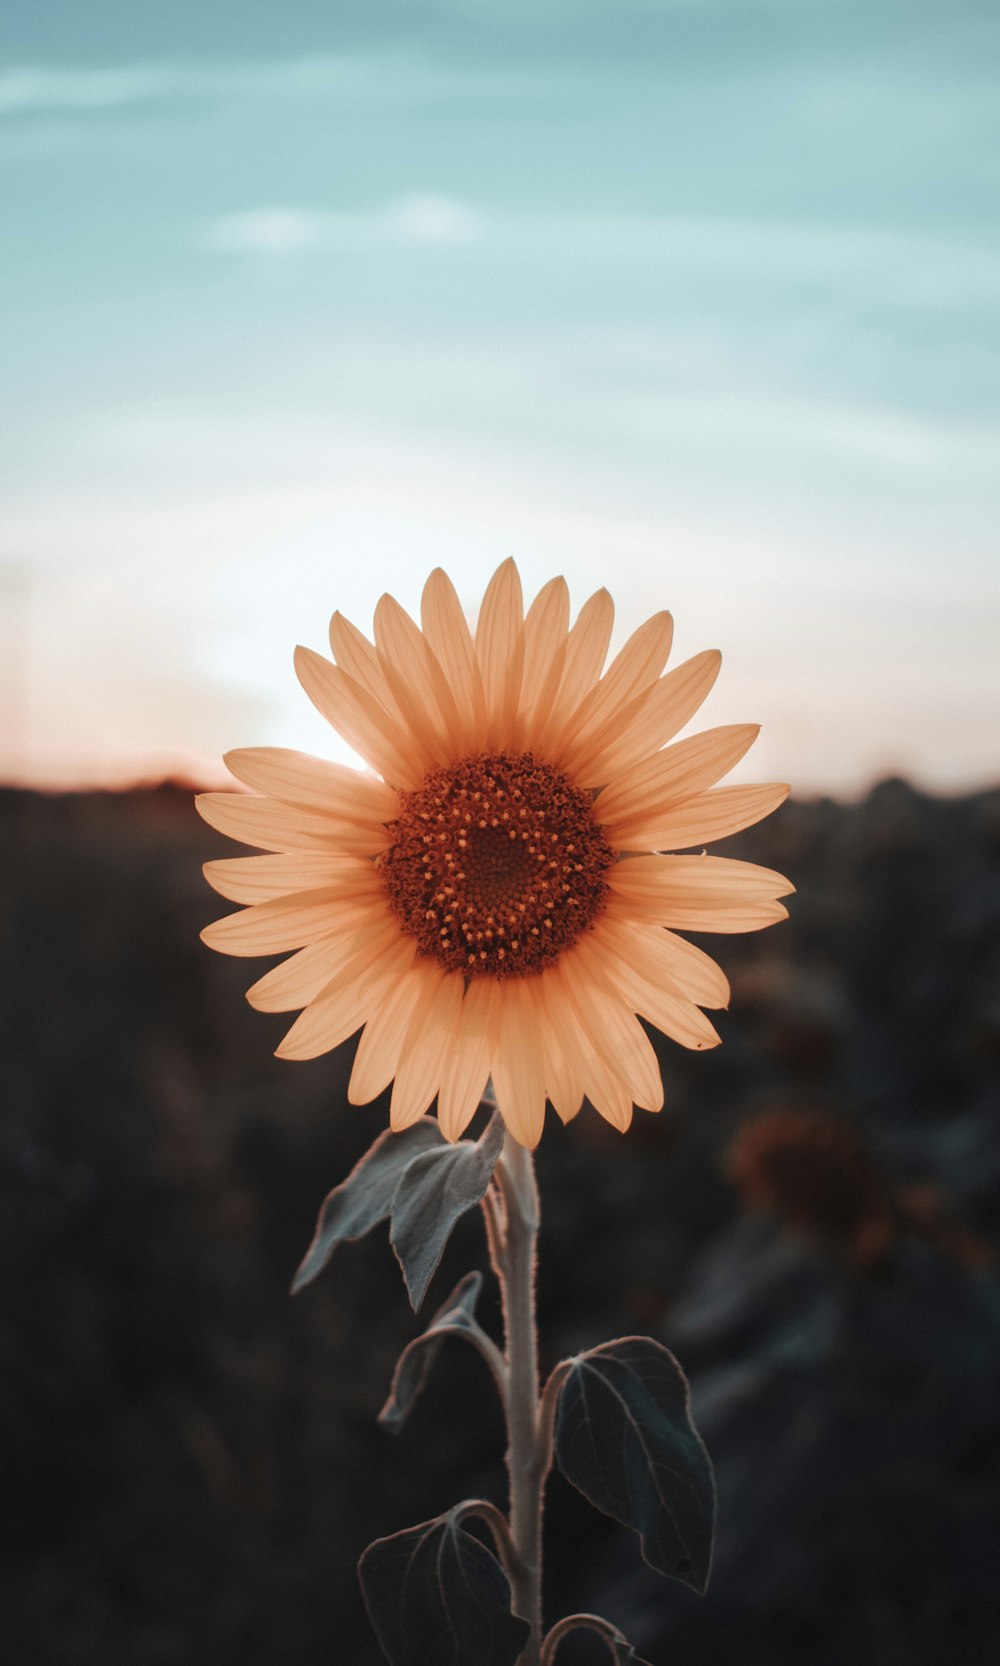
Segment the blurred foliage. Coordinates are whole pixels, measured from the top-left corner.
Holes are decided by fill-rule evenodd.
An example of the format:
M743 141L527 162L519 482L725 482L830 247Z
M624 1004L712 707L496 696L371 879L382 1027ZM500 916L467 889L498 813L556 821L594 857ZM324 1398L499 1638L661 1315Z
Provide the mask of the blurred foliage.
M398 1441L376 1426L398 1352L418 1330L383 1233L344 1247L318 1281L293 1301L287 1292L321 1204L385 1123L385 1107L345 1104L351 1049L304 1065L272 1059L285 1020L252 1013L243 1000L248 966L204 951L196 932L222 909L200 879L199 862L227 850L195 817L187 791L166 787L124 795L0 794L1 939L6 967L0 1167L0 1445L3 1540L0 1645L11 1666L308 1666L378 1662L353 1568L364 1545L473 1494L502 1498L502 1430L486 1368L471 1349L452 1346ZM644 1657L694 1666L839 1666L845 1661L992 1666L999 1628L1000 1314L994 1265L1000 1185L1000 793L940 801L887 781L858 806L798 802L725 848L788 872L798 885L790 922L758 936L704 939L733 979L722 1049L696 1057L659 1042L668 1102L661 1118L641 1114L624 1140L587 1110L566 1130L552 1118L538 1155L543 1202L541 1317L545 1363L632 1328L674 1349L692 1380L695 1419L716 1464L720 1499L716 1568L705 1600L636 1567L631 1539L554 1476L547 1515L549 1617L590 1606L618 1623ZM475 1211L459 1222L431 1291L433 1301L485 1254ZM597 1638L563 1648L567 1666L602 1658ZM491 1291L479 1314L497 1331Z

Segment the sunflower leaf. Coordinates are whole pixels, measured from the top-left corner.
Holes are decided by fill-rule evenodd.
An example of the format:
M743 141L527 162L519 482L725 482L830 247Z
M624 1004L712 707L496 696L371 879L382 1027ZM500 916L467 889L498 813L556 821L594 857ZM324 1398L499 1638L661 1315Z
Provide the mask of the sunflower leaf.
M377 1224L389 1217L401 1178L415 1160L444 1143L436 1120L423 1118L400 1133L383 1131L341 1184L330 1192L322 1204L313 1241L295 1276L292 1286L293 1294L306 1286L321 1272L340 1242L361 1238Z
M655 1570L684 1582L701 1594L706 1589L711 1561L715 1504L714 1478L710 1459L690 1419L690 1397L687 1381L673 1354L650 1338L629 1337L598 1346L569 1361L559 1400L556 1439L557 1460L565 1476L598 1508L639 1534L643 1557Z
M609 1622L598 1616L586 1612L567 1617L555 1625L543 1645L542 1658L543 1666L554 1666L556 1653L563 1640L574 1631L589 1630L595 1633L607 1643L614 1666L649 1666L649 1663L639 1657L624 1635Z
M418 1526L375 1541L362 1553L358 1570L366 1607L380 1645L392 1666L516 1666L531 1631L527 1622L511 1612L510 1583L496 1555L461 1526L462 1515L476 1512L478 1505L471 1501Z
M413 1310L418 1310L452 1230L459 1217L482 1200L503 1146L504 1125L499 1113L495 1113L481 1137L475 1142L465 1140L424 1151L404 1170L392 1203L390 1240L401 1266Z
M475 1271L465 1275L436 1313L425 1331L409 1343L398 1359L389 1396L378 1418L378 1422L395 1433L400 1430L423 1389L444 1340L449 1336L463 1336L477 1346L491 1364L492 1344L475 1319L474 1311L483 1283L482 1273Z

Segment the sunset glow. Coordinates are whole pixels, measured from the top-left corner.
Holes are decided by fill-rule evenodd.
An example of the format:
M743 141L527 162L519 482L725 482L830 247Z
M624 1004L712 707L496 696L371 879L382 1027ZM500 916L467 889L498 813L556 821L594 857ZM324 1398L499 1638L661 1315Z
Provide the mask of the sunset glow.
M709 643L723 650L728 674L707 709L713 724L748 715L764 724L756 767L805 791L859 792L888 772L946 791L996 779L999 372L996 99L981 66L1000 39L998 20L981 9L760 4L752 34L737 0L620 9L612 35L601 7L509 5L492 20L458 0L433 18L416 7L403 26L306 4L289 7L277 41L274 9L246 6L235 54L222 7L123 17L113 5L85 39L70 10L15 6L0 67L2 384L0 518L0 776L49 786L120 782L165 772L216 780L215 757L235 738L337 753L298 699L289 651L335 608L367 618L385 588L413 607L424 572L443 563L469 606L500 559L514 555L530 589L558 570L581 595L613 574L619 645L655 604L675 611L681 656Z

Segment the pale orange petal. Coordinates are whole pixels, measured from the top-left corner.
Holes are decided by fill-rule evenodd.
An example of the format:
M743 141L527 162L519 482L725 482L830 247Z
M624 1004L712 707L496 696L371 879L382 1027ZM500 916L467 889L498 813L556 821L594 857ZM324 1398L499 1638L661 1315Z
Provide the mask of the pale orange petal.
M399 711L382 671L373 643L349 620L337 611L332 615L329 628L330 647L337 665L374 698L394 719L399 717Z
M480 978L472 981L456 1014L454 1028L445 1046L438 1100L438 1120L445 1138L453 1143L461 1137L481 1102L489 1076L496 1036L496 979Z
M460 752L470 752L486 731L486 702L482 679L469 628L453 585L442 569L437 568L430 576L424 588L421 605L421 621L424 634L450 685L462 722Z
M721 1040L715 1028L702 1011L666 985L650 983L633 967L618 973L623 993L639 1014L680 1045L690 1050L705 1051L720 1045Z
M592 939L585 939L576 950L564 955L565 980L597 1052L613 1075L619 1078L627 1089L632 1102L652 1111L661 1110L663 1102L663 1086L658 1062L650 1041L612 979L604 974L599 948Z
M486 590L476 630L475 647L487 700L487 745L499 747L508 744L514 732L522 682L524 651L523 601L520 580L515 563L509 557L495 572Z
M652 924L668 926L676 930L730 934L760 930L788 918L787 908L781 902L750 899L733 899L722 894L715 898L702 898L692 903L678 899L666 908L657 900L652 901L629 898L626 904L633 918Z
M547 968L539 977L533 992L539 1014L545 1065L545 1079L547 1096L563 1123L568 1123L580 1110L584 1096L584 1083L576 1058L574 1032L563 1023L564 1001Z
M354 960L360 952L375 957L402 939L397 922L387 913L380 919L374 916L360 933L356 930L336 930L314 941L269 971L247 991L247 1000L256 1010L272 1012L290 1011L308 1006L347 962Z
M259 747L233 750L225 754L224 761L233 775L246 786L284 802L328 814L340 820L380 826L398 813L397 797L384 782L353 769L296 751L282 748Z
M530 748L538 719L550 711L559 689L566 655L569 619L569 591L564 579L556 578L543 587L529 609L524 625L525 659L517 740Z
M301 684L317 709L348 742L387 781L399 788L411 788L417 785L430 766L431 761L419 737L408 735L400 725L370 693L345 672L309 649L298 647L295 653L295 668Z
M373 1011L360 1038L349 1085L348 1098L354 1104L367 1103L383 1091L396 1075L410 1020L425 992L429 975L435 984L439 979L436 968L419 956L392 992L392 998Z
M246 904L255 904L297 892L328 887L342 898L376 890L381 882L371 861L334 853L292 852L212 861L203 864L203 873L209 884L220 894L230 900Z
M654 983L664 982L681 992L694 1004L714 1008L728 1008L730 996L729 982L717 963L698 946L666 929L651 929L648 923L639 921L629 913L627 904L611 899L595 928L594 937L603 954L622 960L628 965L642 965Z
M576 710L569 715L563 733L554 741L553 754L557 762L564 762L573 746L578 752L594 739L636 697L656 681L668 657L673 635L673 622L670 613L660 612L649 619L633 633L599 682L582 700Z
M394 944L375 957L367 944L337 973L300 1015L276 1050L278 1058L311 1059L338 1046L363 1025L374 1008L388 996L413 960L416 945L398 936Z
M548 985L546 995L547 1010L555 1014L567 1054L574 1059L584 1082L586 1096L602 1116L622 1132L631 1122L633 1101L631 1095L617 1070L609 1065L596 1045L594 1035L565 976L565 957L547 971Z
M303 1008L319 994L343 962L356 948L353 938L335 932L316 940L271 969L247 991L246 999L255 1010L267 1012L288 1012Z
M790 790L784 783L745 786L730 786L699 793L678 803L649 813L647 820L638 819L629 825L630 848L664 851L683 850L692 846L701 846L729 836L761 820L784 802Z
M708 730L671 745L618 776L599 795L595 803L595 817L608 828L612 842L623 848L628 848L620 831L659 813L664 806L675 803L712 785L741 759L759 734L759 725L728 725Z
M443 1053L454 1027L464 992L464 981L460 973L442 973L435 985L429 977L424 992L409 1022L393 1087L390 1105L390 1126L396 1130L409 1126L425 1112L437 1093L441 1082Z
M207 823L223 834L253 847L279 852L302 850L372 856L385 847L389 839L385 831L305 811L275 799L233 792L199 794L195 801L198 812Z
M541 1138L546 1100L544 1064L538 1014L525 980L512 977L502 981L499 993L498 1034L492 1068L492 1077L498 1105L506 1125L515 1140L532 1150Z
M714 1027L693 1000L690 983L682 982L683 970L668 952L663 940L668 935L648 926L643 935L633 932L628 947L628 958L621 954L608 968L608 973L633 1009L673 1039L689 1049L704 1050L718 1045L720 1039Z
M218 951L240 957L253 957L297 949L334 930L353 930L372 916L377 920L384 909L375 897L364 897L356 902L343 902L333 890L326 888L278 898L240 910L208 925L200 934L203 941Z
M603 588L593 594L582 607L569 634L565 667L559 693L559 706L568 710L574 709L601 677L609 646L614 622L614 603L609 592Z
M395 599L385 594L376 607L374 622L377 654L384 677L411 731L421 736L430 755L439 763L457 757L461 747L462 729L457 708L445 675L422 633Z
M624 772L636 766L674 737L697 712L717 678L722 656L716 651L706 651L678 666L613 714L598 730L579 742L574 742L564 756L564 766L580 787L598 787L619 779Z
M745 861L705 855L668 855L649 854L635 856L616 863L608 872L607 879L612 890L629 901L662 902L669 907L676 899L682 902L733 903L745 900L771 900L793 892L794 888L785 876L773 870Z

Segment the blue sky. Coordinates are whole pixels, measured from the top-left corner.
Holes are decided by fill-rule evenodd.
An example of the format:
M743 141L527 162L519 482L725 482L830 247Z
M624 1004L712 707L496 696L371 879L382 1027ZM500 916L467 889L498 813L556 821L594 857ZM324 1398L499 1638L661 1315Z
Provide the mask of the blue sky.
M383 588L414 605L429 567L446 564L472 606L495 562L513 552L530 585L565 570L577 601L606 581L617 597L622 634L657 606L674 609L679 654L719 645L727 663L706 717L762 720L765 730L743 773L790 778L800 790L858 791L890 769L944 789L996 780L1000 393L1000 14L989 0L628 0L624 3L439 0L439 4L135 4L19 0L5 13L0 70L0 583L4 774L43 780L116 780L164 767L198 768L229 745L259 741L337 751L293 683L293 642L321 645L334 606L365 625Z

